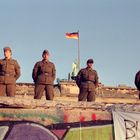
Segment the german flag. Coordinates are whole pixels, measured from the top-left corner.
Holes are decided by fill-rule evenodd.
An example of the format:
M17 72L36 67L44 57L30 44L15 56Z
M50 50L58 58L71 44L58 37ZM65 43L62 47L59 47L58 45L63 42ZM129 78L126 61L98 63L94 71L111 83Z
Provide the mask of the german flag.
M74 39L78 39L79 37L79 33L78 32L75 32L71 33L66 33L66 38L71 39L71 38Z

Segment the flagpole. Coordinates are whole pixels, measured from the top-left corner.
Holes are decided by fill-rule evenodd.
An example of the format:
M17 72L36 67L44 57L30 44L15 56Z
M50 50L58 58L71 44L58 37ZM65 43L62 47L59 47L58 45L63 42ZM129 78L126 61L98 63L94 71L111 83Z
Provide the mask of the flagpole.
M79 29L78 31L78 70L80 70L80 40L79 37L80 39L79 33Z

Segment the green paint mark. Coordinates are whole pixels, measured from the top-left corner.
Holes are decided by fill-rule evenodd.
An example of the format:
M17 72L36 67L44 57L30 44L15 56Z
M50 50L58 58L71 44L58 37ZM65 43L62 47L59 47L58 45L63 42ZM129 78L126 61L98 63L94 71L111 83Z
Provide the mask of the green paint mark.
M4 118L8 118L12 119L13 117L13 119L17 118L21 119L30 118L39 118L43 121L44 120L45 122L45 119L50 119L57 123L61 122L63 120L61 118L55 117L55 116L42 113L14 113L16 114L10 113L2 113L4 112L0 113L0 116Z
M94 140L92 139L97 140L114 140L113 127L110 125L105 126L91 127L85 128L87 127L83 128L80 129L80 127L78 128L70 129L70 131L69 131L64 139L65 140Z

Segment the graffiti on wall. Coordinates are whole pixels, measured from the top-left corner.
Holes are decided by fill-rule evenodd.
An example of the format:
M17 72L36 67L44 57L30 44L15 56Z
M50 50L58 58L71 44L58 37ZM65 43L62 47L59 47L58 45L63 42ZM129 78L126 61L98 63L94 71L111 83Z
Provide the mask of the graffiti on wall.
M108 140L113 140L113 129L112 122L108 121L93 121L85 122L65 123L54 124L46 126L45 126L41 124L29 121L1 121L0 124L0 139L3 140L47 140L89 140L94 138L96 140L103 140L101 139Z
M60 104L54 107L46 106L43 108L28 109L9 107L10 106L4 108L3 105L0 111L0 140L55 140L94 140L107 140L114 140L114 134L113 127L111 119L111 114L105 111L97 111L90 108L83 107L82 109L74 107L74 108L69 105L62 106L62 104Z

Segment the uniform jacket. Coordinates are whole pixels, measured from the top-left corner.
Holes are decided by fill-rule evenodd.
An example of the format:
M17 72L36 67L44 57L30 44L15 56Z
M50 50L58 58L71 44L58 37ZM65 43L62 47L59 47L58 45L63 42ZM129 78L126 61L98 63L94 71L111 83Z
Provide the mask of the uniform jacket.
M95 89L98 85L98 75L95 69L94 71L92 68L87 68L89 67L82 69L81 69L78 74L76 80L76 84L77 82L78 87L82 89L83 88L91 89Z
M53 84L54 81L56 76L56 71L55 66L52 62L48 61L47 62L43 60L38 62L37 62L34 67L33 69L32 76L33 79L36 84Z
M135 81L134 81L136 86L139 91L140 91L140 71L138 71L135 76Z
M20 67L16 60L12 59L1 59L0 62L0 83L9 84L15 84L17 79L20 77Z

